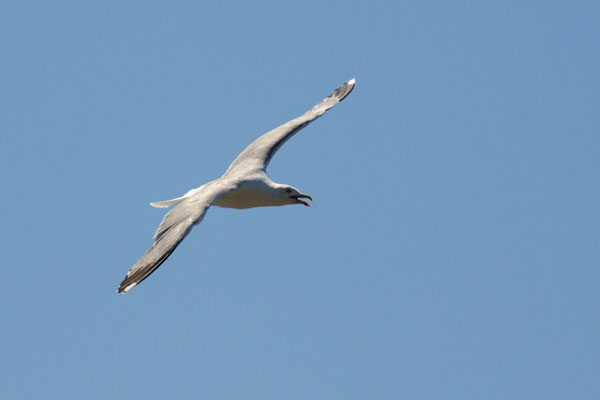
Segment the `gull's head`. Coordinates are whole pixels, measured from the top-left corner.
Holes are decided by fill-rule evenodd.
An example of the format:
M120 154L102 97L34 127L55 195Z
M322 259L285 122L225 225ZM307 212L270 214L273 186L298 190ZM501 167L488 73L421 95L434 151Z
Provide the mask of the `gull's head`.
M302 193L297 189L291 186L284 185L278 189L278 193L281 198L285 204L302 204L306 206L310 206L311 205L307 202L300 199L308 199L312 202L312 197L308 195Z

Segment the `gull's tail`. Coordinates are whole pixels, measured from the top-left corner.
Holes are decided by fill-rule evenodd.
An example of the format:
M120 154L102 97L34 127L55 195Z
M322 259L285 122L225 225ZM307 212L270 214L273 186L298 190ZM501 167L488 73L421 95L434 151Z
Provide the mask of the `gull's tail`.
M152 207L159 208L167 208L173 205L178 204L182 202L186 199L190 197L200 191L204 186L203 184L202 186L190 190L182 196L180 197L164 201L155 202L151 202L149 203Z
M169 200L156 202L152 202L148 203L153 207L158 208L167 208L173 205L181 203L182 201L186 199L186 198L187 197L183 196L181 197Z

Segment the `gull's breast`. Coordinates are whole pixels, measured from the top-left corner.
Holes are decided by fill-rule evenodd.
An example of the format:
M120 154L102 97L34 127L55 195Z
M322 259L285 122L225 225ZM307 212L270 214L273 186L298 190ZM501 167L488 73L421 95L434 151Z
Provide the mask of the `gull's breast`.
M276 192L262 181L250 181L242 183L239 189L230 192L218 198L212 205L225 208L243 209L256 207L273 206L282 205L277 201Z

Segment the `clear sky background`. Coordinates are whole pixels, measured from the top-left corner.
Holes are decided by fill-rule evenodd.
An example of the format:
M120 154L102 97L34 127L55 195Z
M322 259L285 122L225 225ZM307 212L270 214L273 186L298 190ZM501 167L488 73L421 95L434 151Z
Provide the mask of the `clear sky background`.
M597 2L511 1L483 2L233 2L14 2L4 2L0 16L0 145L2 278L0 282L0 397L7 399L205 398L210 399L600 399L600 292L600 113L600 9ZM274 181L290 184L313 196L313 207L292 206L241 211L213 208L163 266L128 295L114 293L129 268L148 247L165 210L151 208L147 202L170 199L221 175L241 150L262 133L306 111L344 81L357 78L353 94L285 144L268 168Z

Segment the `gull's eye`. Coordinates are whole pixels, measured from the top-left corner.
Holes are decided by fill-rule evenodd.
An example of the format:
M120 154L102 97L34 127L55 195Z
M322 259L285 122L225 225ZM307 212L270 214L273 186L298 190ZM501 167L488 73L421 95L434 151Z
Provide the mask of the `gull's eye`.
M285 191L288 193L291 193L293 191L289 188L288 187Z

